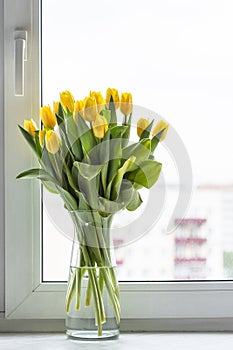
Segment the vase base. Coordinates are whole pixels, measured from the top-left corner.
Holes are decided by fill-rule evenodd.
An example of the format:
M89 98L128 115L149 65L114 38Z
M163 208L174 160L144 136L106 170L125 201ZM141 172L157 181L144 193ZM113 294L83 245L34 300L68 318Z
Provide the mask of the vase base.
M103 340L110 340L117 339L119 336L119 330L103 330L101 336L99 336L97 331L95 330L91 331L87 330L81 330L67 329L66 332L67 336L72 339L88 341Z

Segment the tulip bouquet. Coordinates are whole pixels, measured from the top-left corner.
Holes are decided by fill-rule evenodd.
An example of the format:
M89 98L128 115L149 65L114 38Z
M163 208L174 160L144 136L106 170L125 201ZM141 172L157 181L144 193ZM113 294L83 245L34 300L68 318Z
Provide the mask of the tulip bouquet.
M92 298L94 303L96 324L98 328L98 335L102 336L102 324L106 321L106 317L102 297L103 286L105 286L115 313L116 323L120 323L120 312L119 291L114 269L110 268L109 230L113 215L123 209L131 211L135 210L141 205L142 201L139 190L143 187L148 188L154 185L159 176L162 164L154 160L153 154L158 143L164 139L169 126L163 121L159 121L151 133L153 122L143 118L138 121L137 126L138 142L129 142L130 136L132 113L132 95L128 93L122 93L120 99L117 90L108 88L105 100L100 92L92 92L82 100L75 100L71 93L67 91L60 93L60 102L54 102L52 111L50 106L41 107L40 114L43 128L39 129L33 120L24 120L24 127L19 126L23 135L35 154L40 164L40 168L30 169L20 174L17 178L37 178L42 182L46 189L61 196L65 207L70 213L74 223L80 247L80 259L81 269L73 270L68 282L66 302L66 310L69 311L71 300L76 296L76 310L80 309L82 279L86 270L89 274L89 280L86 293L85 306L90 306ZM95 229L82 228L80 224L82 220L92 224ZM102 268L98 277L94 267Z

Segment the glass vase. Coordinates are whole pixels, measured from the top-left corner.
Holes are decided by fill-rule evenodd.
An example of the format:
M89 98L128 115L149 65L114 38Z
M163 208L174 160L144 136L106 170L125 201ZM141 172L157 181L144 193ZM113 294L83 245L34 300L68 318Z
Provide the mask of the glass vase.
M111 221L112 217L103 217L97 212L80 211L76 212L70 212L74 225L74 238L72 247L70 267L67 289L66 300L66 332L69 337L86 340L95 339L102 339L117 338L119 334L120 314L120 299L118 282L116 275L116 267L114 250L111 244Z

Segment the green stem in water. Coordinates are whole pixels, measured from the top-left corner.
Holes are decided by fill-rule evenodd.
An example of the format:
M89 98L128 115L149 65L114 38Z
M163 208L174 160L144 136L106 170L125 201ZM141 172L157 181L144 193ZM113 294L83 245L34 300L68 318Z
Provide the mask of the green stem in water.
M100 267L99 274L99 285L101 294L102 296L104 285L104 279L102 271L102 270Z
M70 272L71 276L69 279L68 284L66 298L66 312L69 312L70 306L71 301L75 293L76 285L75 286L76 280L76 273L72 271Z
M92 215L95 223L96 233L97 239L99 242L98 246L100 247L99 250L102 260L102 268L104 280L113 306L116 318L117 323L120 324L120 305L119 298L120 298L118 285L116 279L115 273L111 263L109 231L110 225L111 217L103 223L98 213L93 211Z
M92 285L93 289L93 294L95 306L96 319L98 328L98 336L102 336L102 326L101 317L100 302L98 298L98 294L97 294L95 282L93 274L93 270L92 272L90 268L88 271L90 280L91 280Z
M116 318L116 321L118 325L120 322L120 306L118 298L115 292L112 288L112 286L109 280L109 277L107 273L106 269L103 269L104 279L104 281L106 285L111 301L113 306Z
M94 301L95 302L96 316L98 327L98 334L101 333L102 335L102 323L106 321L106 320L103 303L97 279L94 268L89 268L88 271L92 286ZM88 253L87 247L83 245L81 247L85 261L86 261L87 266L91 266L91 262Z
M86 294L85 306L89 306L91 305L92 289L91 279L88 279L88 283L87 287Z
M76 310L79 310L80 308L81 293L81 289L82 279L85 273L86 269L84 268L77 268L76 271Z

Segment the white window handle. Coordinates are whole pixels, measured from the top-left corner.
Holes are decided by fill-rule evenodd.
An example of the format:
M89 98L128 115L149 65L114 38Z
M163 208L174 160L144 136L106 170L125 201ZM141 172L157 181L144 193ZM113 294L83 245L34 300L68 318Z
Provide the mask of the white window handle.
M27 44L27 32L25 31L15 31L14 34L14 52L15 72L15 80L14 84L15 84L14 88L15 92L15 96L23 96L24 94L24 63L27 59L27 52L26 48Z

